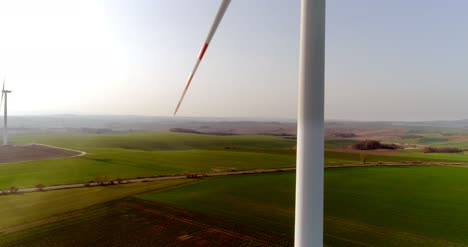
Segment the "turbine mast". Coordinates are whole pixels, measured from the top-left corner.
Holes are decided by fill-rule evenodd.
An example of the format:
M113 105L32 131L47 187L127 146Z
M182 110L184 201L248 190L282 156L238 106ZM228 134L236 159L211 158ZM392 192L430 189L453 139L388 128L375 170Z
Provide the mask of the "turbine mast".
M308 246L323 247L323 216L324 160L324 79L325 41L325 0L302 0L301 7L300 50L299 89L297 150L296 181L295 239L295 247L304 247Z
M13 91L5 90L5 79L4 77L3 85L1 93L0 107L0 109L3 102L4 104L4 117L3 136L3 145L8 145L8 125L7 116L8 112L7 111L7 97L8 93L10 93Z
M8 145L8 128L7 113L8 115L7 108L7 101L8 91L3 90L2 93L3 95L4 93L4 120L3 137L3 145Z

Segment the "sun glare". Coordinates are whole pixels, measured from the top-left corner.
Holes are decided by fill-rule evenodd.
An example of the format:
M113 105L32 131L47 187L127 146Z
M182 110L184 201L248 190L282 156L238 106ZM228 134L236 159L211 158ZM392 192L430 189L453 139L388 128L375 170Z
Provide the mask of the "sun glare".
M56 105L58 110L64 105L72 109L78 109L80 105L73 105L93 96L92 91L102 87L108 87L107 83L124 78L128 65L129 60L125 53L125 48L119 40L114 27L108 19L104 6L100 5L95 1L0 1L0 28L2 32L0 42L0 76L6 75L7 84L12 90L21 92L10 99L15 102L11 105L13 111L26 112L33 104L36 109L47 108L51 105ZM60 90L60 94L53 93Z

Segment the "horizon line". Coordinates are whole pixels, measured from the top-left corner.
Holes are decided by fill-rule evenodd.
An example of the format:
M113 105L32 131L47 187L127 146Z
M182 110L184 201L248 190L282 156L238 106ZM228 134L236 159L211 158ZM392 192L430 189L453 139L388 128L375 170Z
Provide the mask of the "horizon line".
M238 116L181 116L165 115L125 114L104 114L82 113L44 113L42 114L38 113L36 114L9 114L9 117L41 117L39 116L48 117L59 116L82 117L135 117L158 118L187 119L211 119L236 120L234 119L243 120L241 119L250 120L276 121L280 120L288 122L292 121L297 122L297 118L287 117L260 117ZM468 120L468 118L450 119L421 120L366 120L348 119L326 118L325 121L326 123L335 122L339 122L376 123L413 123L436 122L445 122L449 121L451 122Z

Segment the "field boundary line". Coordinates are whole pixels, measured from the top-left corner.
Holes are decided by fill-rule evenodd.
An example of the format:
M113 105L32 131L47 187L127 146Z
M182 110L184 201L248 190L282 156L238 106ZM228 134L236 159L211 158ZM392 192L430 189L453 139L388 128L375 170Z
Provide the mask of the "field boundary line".
M87 154L85 151L77 150L66 148L50 145L38 143L31 143L32 145L36 145L48 147L58 149L69 151L80 153L74 156L70 156L65 158L70 158L83 156Z

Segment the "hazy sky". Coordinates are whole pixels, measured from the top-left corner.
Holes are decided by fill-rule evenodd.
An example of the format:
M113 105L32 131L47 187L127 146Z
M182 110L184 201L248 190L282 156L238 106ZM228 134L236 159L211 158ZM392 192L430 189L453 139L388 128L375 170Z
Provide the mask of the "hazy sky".
M220 0L83 0L77 1L51 0L0 0L0 76L6 75L8 88L14 91L9 97L9 108L12 114L32 114L55 113L162 115L171 115L219 5ZM464 0L393 0L389 1L361 0L328 0L327 13L326 88L326 119L382 120L419 120L468 118L468 14L468 2ZM283 117L292 118L296 117L300 0L232 0L231 5L209 49L180 111L180 116Z

